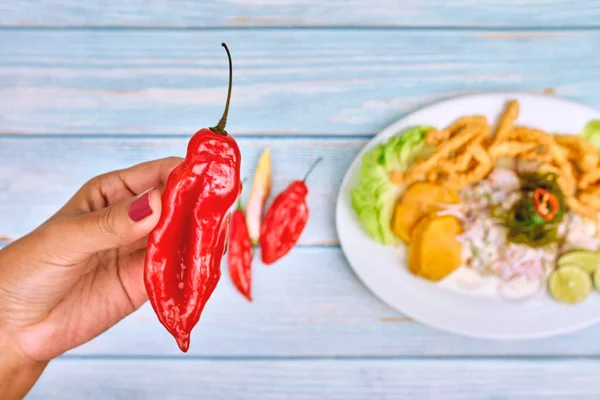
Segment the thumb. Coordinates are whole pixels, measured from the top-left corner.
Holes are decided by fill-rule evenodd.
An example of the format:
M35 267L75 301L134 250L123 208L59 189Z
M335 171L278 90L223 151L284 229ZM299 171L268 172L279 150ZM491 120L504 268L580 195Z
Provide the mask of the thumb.
M153 188L137 196L109 206L105 208L75 218L64 228L68 231L62 233L63 241L69 243L70 248L75 249L79 253L86 255L131 244L148 235L158 222L161 212L161 195L157 189Z

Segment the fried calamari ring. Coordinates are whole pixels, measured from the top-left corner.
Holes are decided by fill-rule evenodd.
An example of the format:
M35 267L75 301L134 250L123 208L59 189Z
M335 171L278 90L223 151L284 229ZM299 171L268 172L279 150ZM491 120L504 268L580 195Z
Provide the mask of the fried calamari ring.
M493 163L487 151L481 146L481 145L477 144L469 147L469 150L475 165L465 173L450 172L445 183L448 187L457 190L461 189L484 178L493 168Z
M597 170L598 164L600 161L596 148L586 139L584 137L572 135L556 135L554 136L556 143L566 149L568 159L575 162L583 173L589 173Z
M472 115L468 116L465 116L458 119L447 128L439 131L434 130L427 133L426 139L428 143L437 146L453 137L467 127L477 126L488 127L489 130L489 124L486 117L479 115Z
M568 197L566 200L567 204L571 210L577 214L581 215L590 219L594 221L598 221L598 213L596 210L589 206L584 205L574 197Z
M500 143L507 139L507 136L512 129L515 122L518 117L519 113L519 104L517 100L510 100L507 105L503 113L498 124L494 137L494 143Z
M600 167L597 166L596 169L586 174L581 176L579 182L578 181L578 186L580 189L584 189L593 184L596 184L599 180L600 182Z
M529 152L539 146L535 143L527 143L515 141L505 141L505 142L493 144L489 149L490 156L494 161L501 157L509 157L511 158L519 156L525 153Z

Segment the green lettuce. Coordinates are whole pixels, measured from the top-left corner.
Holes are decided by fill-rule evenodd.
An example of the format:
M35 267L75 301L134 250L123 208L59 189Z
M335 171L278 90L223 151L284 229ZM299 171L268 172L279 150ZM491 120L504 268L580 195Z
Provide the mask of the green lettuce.
M582 132L583 136L587 139L598 149L600 149L600 120L592 120L585 126Z
M413 164L417 157L427 157L433 153L434 148L425 142L425 133L433 127L425 126L417 126L391 137L384 144L380 144L364 154L361 165L359 183L351 192L351 199L353 208L356 213L363 228L372 239L387 245L396 244L398 240L391 229L391 220L393 215L394 207L404 188L391 182L389 172L394 171L405 171Z

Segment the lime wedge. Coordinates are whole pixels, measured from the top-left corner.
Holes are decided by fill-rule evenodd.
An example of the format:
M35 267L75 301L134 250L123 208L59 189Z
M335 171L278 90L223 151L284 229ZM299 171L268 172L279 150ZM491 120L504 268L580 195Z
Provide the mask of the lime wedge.
M596 290L600 291L600 267L598 268L597 268L593 275L593 283Z
M591 274L595 272L600 266L600 255L594 252L586 250L576 250L567 253L563 255L558 259L557 263L560 268L567 265L577 265L588 273Z
M592 289L592 280L589 274L581 268L570 265L566 265L550 273L548 281L549 291L556 301L571 304L575 304L584 300L590 293Z

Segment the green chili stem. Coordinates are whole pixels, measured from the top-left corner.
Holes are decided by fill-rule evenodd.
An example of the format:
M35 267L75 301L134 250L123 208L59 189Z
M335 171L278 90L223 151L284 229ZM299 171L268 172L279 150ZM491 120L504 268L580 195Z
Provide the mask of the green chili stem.
M228 57L229 67L229 80L228 91L225 109L223 114L221 118L216 127L212 127L211 129L216 132L222 134L227 135L225 128L227 120L230 102L232 87L232 62L230 53L228 48L226 44L222 42L222 45L225 49Z

